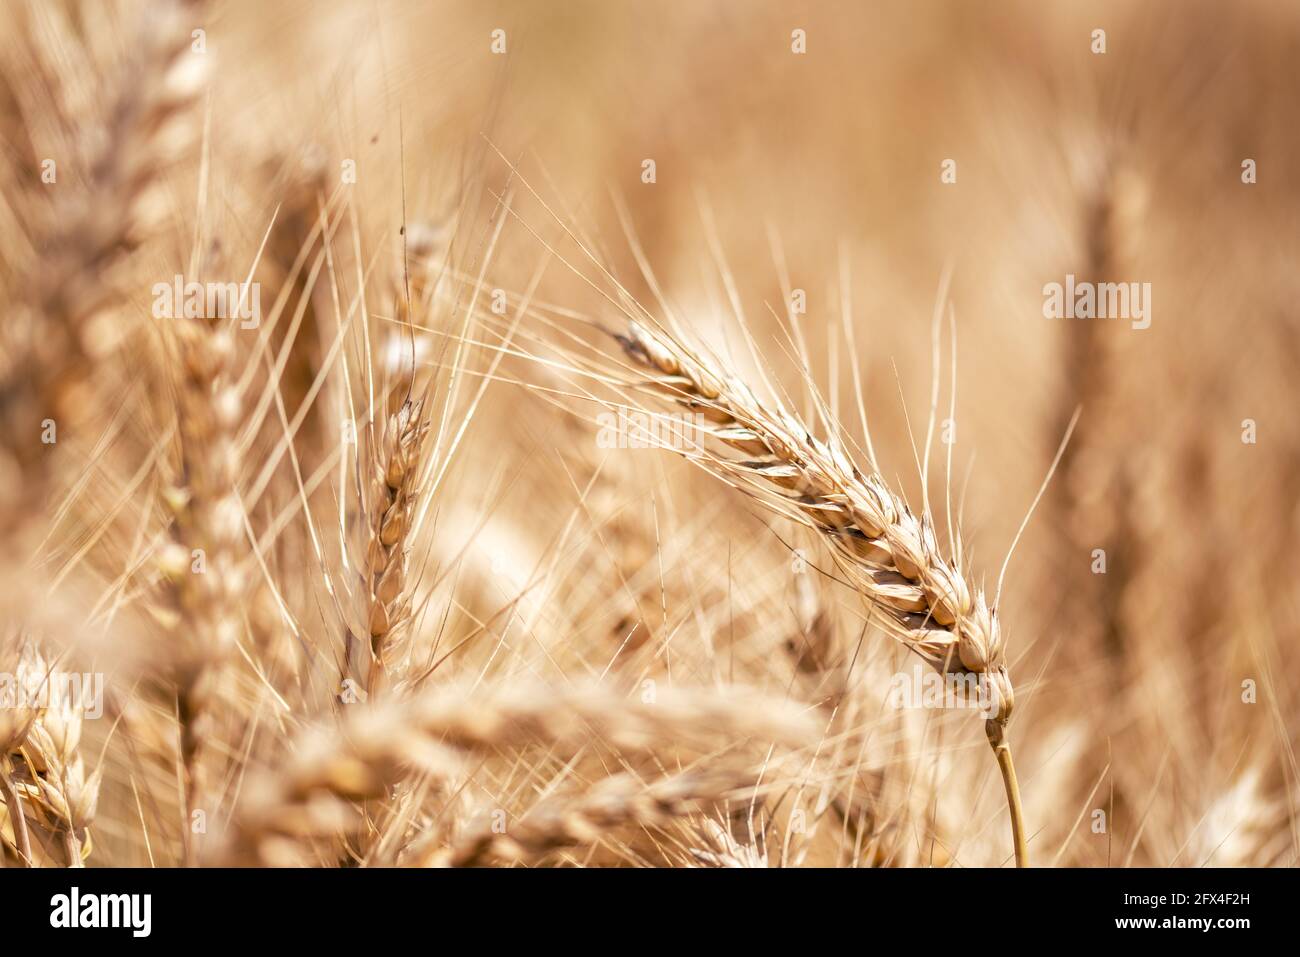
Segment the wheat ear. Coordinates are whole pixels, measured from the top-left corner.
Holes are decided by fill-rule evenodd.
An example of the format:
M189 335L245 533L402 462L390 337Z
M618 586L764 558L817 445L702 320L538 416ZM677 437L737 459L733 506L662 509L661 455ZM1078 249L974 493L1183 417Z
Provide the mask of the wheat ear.
M68 867L80 867L90 850L89 827L96 813L102 766L88 775L79 749L85 701L51 680L52 670L33 641L23 638L9 641L0 650L0 663L8 666L10 693L20 695L16 700L0 701L0 792L13 835L13 849L24 866L36 866L49 858L43 841L41 856L33 856L32 834L25 819L29 813L42 832L63 848Z
M372 514L365 568L367 626L370 639L370 658L366 689L369 696L379 693L391 682L392 660L396 647L395 637L408 622L411 596L406 586L408 543L422 469L422 457L429 428L422 401L406 399L396 413L387 418L381 439L381 461L376 471L371 499Z
M704 463L780 513L816 530L827 542L847 579L880 611L888 632L943 673L974 673L984 678L988 694L995 698L996 714L986 722L986 733L998 759L1010 808L1017 865L1027 865L1024 828L1010 748L1004 734L1014 703L999 622L981 590L968 584L957 559L943 559L928 515L917 517L877 474L860 471L835 437L823 442L778 402L761 403L743 382L693 354L666 334L630 321L626 334L616 336L628 358L653 375L644 385L705 417L711 425L706 433L731 453L705 452Z
M102 149L89 158L86 188L70 193L72 198L54 210L48 225L37 229L42 258L28 297L18 305L29 328L41 330L28 338L21 359L4 363L0 379L0 471L15 463L24 479L14 485L33 497L44 493L48 449L37 440L42 420L77 421L89 405L84 383L95 361L109 354L118 343L121 318L110 313L117 294L109 279L112 270L166 212L156 187L162 175L188 141L187 110L201 92L207 59L189 49L199 2L176 0L156 6L139 36L139 53L126 65L105 125ZM0 526L12 531L37 509L13 507L0 514Z
M88 775L79 748L82 723L82 702L62 701L47 709L32 726L20 751L33 775L28 791L39 814L60 839L66 852L68 867L81 867L90 850L88 829L96 813L102 765Z
M171 542L160 551L160 567L165 579L164 604L159 613L172 635L171 655L176 686L187 835L192 815L206 797L201 754L211 733L212 706L223 664L236 644L240 620L238 605L244 590L239 548L244 532L243 508L237 492L238 457L236 435L241 406L238 391L225 374L234 349L230 333L198 319L176 320L182 372L178 393L181 467L177 482L164 490L163 499L172 516ZM186 858L193 863L192 838L186 837Z
M429 453L428 383L417 376L414 331L427 320L436 285L435 230L420 224L412 224L405 253L410 259L410 266L404 261L395 289L395 310L404 354L409 340L410 354L399 355L397 373L385 387L385 408L395 408L370 430L377 453L372 458L370 485L364 500L369 513L362 573L363 618L368 637L368 648L350 633L346 637L346 674L362 684L368 697L382 692L394 682L393 674L404 631L410 623L412 597L407 580L410 543Z

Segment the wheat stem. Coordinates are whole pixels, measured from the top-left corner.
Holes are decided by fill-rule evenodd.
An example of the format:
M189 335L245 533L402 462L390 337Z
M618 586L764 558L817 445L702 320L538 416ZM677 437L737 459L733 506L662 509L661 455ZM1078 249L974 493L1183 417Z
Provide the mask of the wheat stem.
M1016 863L1016 867L1029 867L1026 832L1021 797L1011 749L1009 743L1006 739L1004 723L991 719L986 722L986 734L998 763L1002 776L1010 815Z
M13 828L16 850L24 867L33 867L30 840L22 805L10 778L12 769L8 756L0 753L0 796L9 812L8 816Z
M82 846L74 831L68 830L63 833L64 846L66 850L69 868L80 868L84 867L84 863L82 859Z

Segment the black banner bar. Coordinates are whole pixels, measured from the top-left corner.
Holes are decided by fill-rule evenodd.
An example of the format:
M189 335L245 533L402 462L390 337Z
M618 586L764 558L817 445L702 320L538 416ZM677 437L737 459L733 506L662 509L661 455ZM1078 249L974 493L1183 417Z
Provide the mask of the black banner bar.
M518 868L482 870L0 870L6 940L95 935L127 945L266 942L318 945L367 944L429 934L431 948L449 945L448 933L486 935L495 947L515 937L531 946L568 946L579 941L632 942L715 927L730 949L748 941L770 947L778 941L823 946L828 937L864 941L877 925L895 935L916 934L918 945L951 934L1013 933L1019 939L1086 941L1099 938L1185 939L1193 934L1226 947L1259 929L1283 934L1289 927L1295 885L1292 871L1232 870L603 870Z

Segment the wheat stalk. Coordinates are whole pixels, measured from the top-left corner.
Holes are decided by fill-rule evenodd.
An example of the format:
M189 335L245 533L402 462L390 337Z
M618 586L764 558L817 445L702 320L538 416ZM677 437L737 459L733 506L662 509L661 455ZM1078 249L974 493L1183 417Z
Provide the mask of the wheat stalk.
M318 274L312 261L328 257L331 234L326 152L318 148L309 148L301 153L278 157L263 164L271 180L267 189L280 200L262 264L270 278L268 286L276 290L275 302L283 302L286 316L293 312L293 321L275 321L270 344L278 351L288 350L274 385L281 394L287 418L298 423L292 437L300 468L310 473L324 460L339 438L339 428L329 401L328 382L322 387L317 380L324 372L324 360L332 330L328 325L331 288Z
M708 434L732 454L706 453L703 461L775 510L821 533L851 584L880 611L888 632L943 673L974 673L986 679L988 693L996 697L996 713L986 721L986 734L997 757L1007 793L1018 866L1027 864L1023 818L1010 748L1004 733L1014 702L999 622L981 590L969 585L957 559L942 558L929 515L916 516L877 474L860 471L837 440L819 441L801 421L776 402L762 403L741 380L695 355L666 334L630 320L626 334L616 336L626 355L653 377L643 384L708 419Z
M25 699L0 702L0 793L14 837L14 848L23 866L32 866L33 861L30 841L24 813L14 780L14 770L10 756L23 744L39 715ZM0 645L0 660L14 693L31 685L38 685L46 667L29 641L10 638Z
M1070 388L1061 398L1054 427L1060 429L1070 420L1072 409L1080 405L1092 411L1073 444L1066 448L1061 461L1062 495L1058 502L1062 526L1083 554L1101 546L1105 551L1112 574L1087 576L1082 588L1071 590L1070 601L1094 613L1108 658L1120 665L1132 652L1123 617L1124 593L1138 572L1133 563L1140 557L1133 512L1135 469L1131 460L1103 456L1105 438L1095 426L1111 419L1122 400L1120 386L1123 363L1106 323L1090 321L1066 324L1063 363L1070 372ZM1120 145L1103 140L1094 154L1084 151L1079 170L1081 263L1076 270L1081 280L1097 283L1120 281L1132 261L1145 201L1145 186Z

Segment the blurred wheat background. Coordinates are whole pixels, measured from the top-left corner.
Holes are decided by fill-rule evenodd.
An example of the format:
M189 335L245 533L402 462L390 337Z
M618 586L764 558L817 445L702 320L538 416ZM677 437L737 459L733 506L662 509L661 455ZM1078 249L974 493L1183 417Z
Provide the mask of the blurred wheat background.
M637 301L741 380L764 383L821 438L833 422L851 456L933 523L945 554L960 531L962 572L994 600L1016 693L1012 740L1036 866L1291 866L1300 847L1297 764L1300 478L1298 261L1300 8L1291 3L630 2L4 3L0 48L0 285L7 307L0 339L0 536L4 536L0 667L0 845L6 865L265 865L1004 866L1013 861L1006 800L977 715L963 709L892 707L890 683L919 662L836 568L825 537L707 474L712 457L602 443L600 414L623 406L660 412L611 337ZM1125 320L1044 318L1044 286L1064 279L1150 283L1148 329ZM256 288L261 317L159 315L157 287L174 279ZM26 704L20 692L60 672L103 676L102 708ZM1015 539L1077 413L1077 423L1018 543Z

